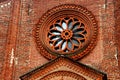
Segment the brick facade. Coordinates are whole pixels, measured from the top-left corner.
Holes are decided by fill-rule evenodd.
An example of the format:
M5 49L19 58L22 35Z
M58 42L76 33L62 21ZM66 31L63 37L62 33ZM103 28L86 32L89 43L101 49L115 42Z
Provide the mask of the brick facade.
M120 1L118 0L116 0L114 1L115 5L115 11L114 9L115 15L115 29L116 39L115 37L117 45L118 49L117 48L118 54L118 59L119 69L120 67L120 43L119 42L120 38L117 37L120 36L120 21L119 23L120 17L119 19L120 13Z
M11 2L9 1L8 1L4 3L3 1L3 5L1 2L0 5L0 73L4 73L3 72L4 68L4 63L5 65L4 61L5 62L6 48L7 39L8 35L9 27L11 20L11 11L12 13L11 8ZM2 78L2 75L0 74L0 78Z
M25 73L38 66L40 66L49 61L41 55L39 53L36 46L33 36L33 29L41 16L48 10L54 7L55 6L62 4L77 4L87 8L90 11L94 14L96 19L98 22L99 31L97 44L93 51L86 56L82 58L79 62L90 66L96 69L104 72L107 73L108 79L109 80L119 80L120 78L119 68L120 66L120 48L119 39L120 34L119 25L119 7L120 1L118 0L11 0L5 1L0 3L0 74L0 79L3 80L19 80L19 77Z

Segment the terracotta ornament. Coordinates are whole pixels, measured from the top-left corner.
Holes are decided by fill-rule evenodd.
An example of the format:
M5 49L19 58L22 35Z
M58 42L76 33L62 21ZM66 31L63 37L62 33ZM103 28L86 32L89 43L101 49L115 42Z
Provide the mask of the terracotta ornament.
M63 5L57 6L53 8L48 11L40 18L38 23L37 23L35 27L34 32L35 41L37 45L37 47L40 53L41 54L45 57L49 59L54 59L59 56L66 56L75 60L79 59L86 55L87 54L95 47L97 39L98 29L97 22L95 19L95 18L92 13L85 8L79 5L69 4L65 4Z

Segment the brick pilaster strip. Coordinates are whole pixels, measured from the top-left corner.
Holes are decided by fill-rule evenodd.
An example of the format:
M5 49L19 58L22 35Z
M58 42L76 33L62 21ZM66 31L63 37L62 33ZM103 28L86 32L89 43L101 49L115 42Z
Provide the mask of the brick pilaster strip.
M10 22L9 29L8 30L8 34L6 48L5 54L4 65L2 75L2 80L14 80L12 79L13 77L12 78L14 66L14 61L15 49L17 36L18 28L19 18L20 12L20 8L21 0L12 0L12 5L11 10L12 8L11 12L12 11Z

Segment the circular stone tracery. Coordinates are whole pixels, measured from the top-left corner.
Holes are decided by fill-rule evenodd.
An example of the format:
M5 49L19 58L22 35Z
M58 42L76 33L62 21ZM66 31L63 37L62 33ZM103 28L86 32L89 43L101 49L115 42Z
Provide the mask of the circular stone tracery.
M66 18L62 18L59 20L57 20L55 24L51 25L51 26L48 33L49 43L54 50L59 51L64 54L68 54L70 52L74 51L74 52L82 47L84 42L85 42L87 33L87 29L86 31L84 23L80 22L78 19L69 17L64 17Z
M39 52L44 56L49 59L54 59L58 56L63 55L61 56L66 56L70 58L75 59L75 60L81 58L85 55L89 53L94 47L96 43L97 33L98 30L97 23L94 17L90 11L89 11L85 8L81 6L72 4L65 4L53 8L46 12L40 19L34 31L35 38L37 45L38 49L39 47Z
M73 37L73 32L70 30L63 30L65 31L61 32L61 38L65 40L67 40L71 39L72 35ZM59 29L58 28L58 30L59 30Z

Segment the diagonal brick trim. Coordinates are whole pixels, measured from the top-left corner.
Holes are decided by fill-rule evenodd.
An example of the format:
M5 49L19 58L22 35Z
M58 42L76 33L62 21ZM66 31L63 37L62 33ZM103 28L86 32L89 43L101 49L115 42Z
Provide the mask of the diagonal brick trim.
M50 73L52 73L56 71L61 71L61 70L68 71L68 70L74 73L76 73L87 79L102 80L107 80L107 77L105 73L99 71L92 68L81 63L75 61L66 57L60 57L56 58L57 59L51 61L48 63L33 70L25 74L20 77L21 79L22 80L31 80L40 79L44 76ZM60 69L60 67L64 67L62 68Z

